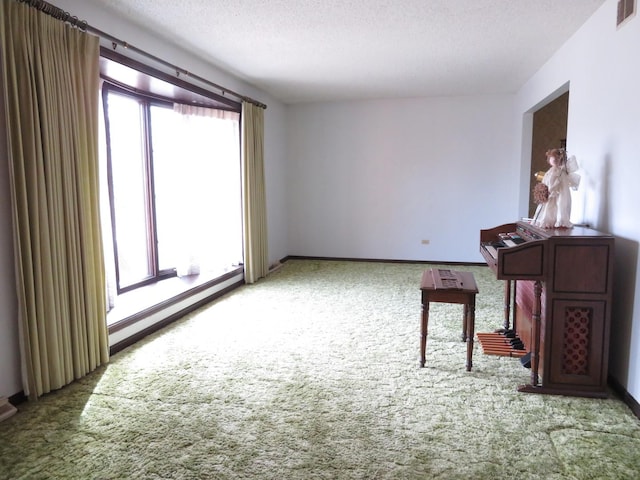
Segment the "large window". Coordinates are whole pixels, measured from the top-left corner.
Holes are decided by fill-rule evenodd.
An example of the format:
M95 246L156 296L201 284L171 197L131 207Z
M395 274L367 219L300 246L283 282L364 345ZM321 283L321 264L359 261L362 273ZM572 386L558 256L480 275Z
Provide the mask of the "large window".
M108 202L103 203L103 215L111 219L104 231L106 236L108 281L118 294L170 277L220 272L242 262L241 186L239 140L239 113L223 109L191 105L149 92L105 82L102 88L105 148L103 172L108 180Z

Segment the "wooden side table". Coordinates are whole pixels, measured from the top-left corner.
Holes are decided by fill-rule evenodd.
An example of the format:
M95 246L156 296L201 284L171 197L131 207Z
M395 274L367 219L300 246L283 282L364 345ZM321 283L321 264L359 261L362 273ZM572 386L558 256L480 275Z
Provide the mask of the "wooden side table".
M470 371L472 367L472 357L474 341L475 307L475 296L478 290L473 274L469 272L456 271L445 269L429 269L424 272L421 281L422 304L420 357L420 367L424 367L425 363L426 345L429 315L429 302L453 303L464 305L464 313L462 325L462 340L467 342L467 353L466 370Z

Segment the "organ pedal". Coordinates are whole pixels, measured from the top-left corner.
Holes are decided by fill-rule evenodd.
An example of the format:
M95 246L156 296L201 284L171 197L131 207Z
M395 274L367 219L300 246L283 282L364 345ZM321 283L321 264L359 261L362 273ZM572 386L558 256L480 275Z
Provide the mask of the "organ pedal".
M524 357L527 353L522 342L514 331L502 329L491 333L477 333L477 337L481 345L484 354L490 355L503 356L518 358Z

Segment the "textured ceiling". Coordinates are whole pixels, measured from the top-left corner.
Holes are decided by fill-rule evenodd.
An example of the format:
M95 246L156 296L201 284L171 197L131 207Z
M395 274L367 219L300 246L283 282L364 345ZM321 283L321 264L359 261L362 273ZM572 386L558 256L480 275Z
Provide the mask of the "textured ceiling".
M483 94L515 92L606 0L181 0L84 0L90 3L98 3L171 41L288 103L353 99Z

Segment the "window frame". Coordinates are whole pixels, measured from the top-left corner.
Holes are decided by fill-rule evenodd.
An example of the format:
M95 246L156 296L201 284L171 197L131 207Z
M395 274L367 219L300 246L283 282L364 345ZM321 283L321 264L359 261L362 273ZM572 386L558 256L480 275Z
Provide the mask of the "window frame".
M112 234L112 246L114 254L117 293L121 294L143 286L149 285L161 280L177 276L175 268L163 270L159 268L158 245L154 176L154 165L152 143L151 114L150 110L151 106L159 106L167 108L173 105L169 102L153 99L146 95L135 93L106 82L102 89L102 97L106 138L107 168L108 176L107 180ZM119 255L117 237L117 230L113 173L113 165L110 136L110 123L108 101L109 94L121 95L136 100L142 110L143 159L145 178L144 192L146 227L147 250L148 254L147 260L150 276L139 281L125 286L121 286Z
M180 78L178 72L171 74L150 66L135 59L121 54L111 49L100 46L100 76L102 80L123 89L155 99L172 103L182 103L236 112L241 114L242 107L241 103L206 89Z
M100 48L100 76L103 81L102 97L106 138L107 172L108 189L116 279L116 290L118 295L145 286L154 284L158 281L178 276L175 269L160 270L157 252L157 236L153 178L153 166L150 123L150 106L168 107L176 103L182 103L235 112L241 115L242 108L240 103L205 89L104 47ZM147 218L150 223L147 227L147 243L152 257L148 259L152 275L138 282L121 288L116 231L111 152L107 97L110 92L131 97L144 104L144 130L145 170L147 178L146 195Z

